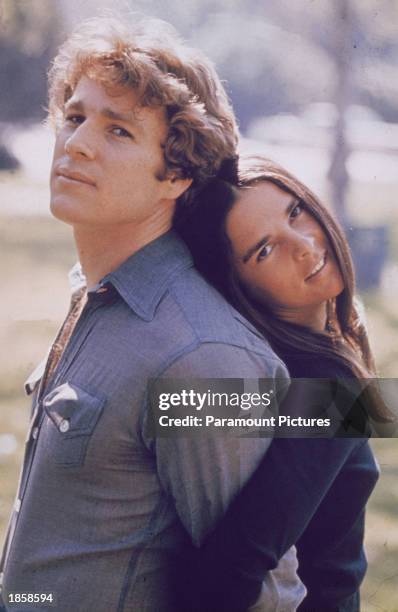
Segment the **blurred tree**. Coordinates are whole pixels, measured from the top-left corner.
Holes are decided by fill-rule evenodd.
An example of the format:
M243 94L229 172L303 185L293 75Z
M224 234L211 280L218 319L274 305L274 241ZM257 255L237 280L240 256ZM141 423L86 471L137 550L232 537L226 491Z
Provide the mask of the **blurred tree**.
M54 34L56 30L54 4L49 0L33 0L29 2L21 0L0 0L0 164L0 168L11 169L18 167L18 162L8 149L4 140L4 130L1 126L10 121L37 118L43 117L46 98L46 74L53 51Z
M387 120L398 122L398 0L351 0L352 11L355 16L352 23L351 41L352 45L350 50L351 58L350 78L354 95L353 102L370 105ZM334 17L336 2L298 0L293 3L288 0L280 0L267 3L258 3L254 0L247 0L253 13L259 15L266 15L275 23L289 31L298 33L334 57L336 45L340 35ZM317 61L316 53L309 61Z
M335 61L336 47L341 39L334 17L335 3L309 0L270 0L263 4L256 0L234 1L227 7L219 0L203 14L195 30L191 30L193 40L213 57L221 74L229 82L232 98L244 129L255 116L286 111L296 112L308 103L333 99L339 68ZM352 24L350 53L352 58L349 75L353 94L352 102L367 104L383 115L386 120L398 120L398 0L353 0L352 5L355 16ZM174 3L174 11L178 13L179 3ZM189 6L195 6L197 11L197 1L192 1Z
M229 91L244 131L253 118L283 111L296 112L311 102L330 101L338 74L334 61L335 40L338 35L333 19L334 3L323 0L269 0L262 2L255 0L177 0L170 4L161 0L28 0L0 0L3 4L3 26L0 32L0 69L7 83L0 93L0 119L21 117L30 112L39 117L45 98L45 72L54 50L54 40L63 29L62 38L81 19L97 14L105 9L119 11L128 18L130 12L139 12L170 21L189 42L201 47L213 58L221 75L228 83ZM352 0L356 15L352 35L352 65L350 77L354 94L353 102L369 104L387 119L398 121L398 18L398 0Z
M346 166L349 155L349 147L346 136L346 112L352 97L351 71L352 61L352 41L354 17L350 0L335 0L333 19L335 34L333 39L334 47L331 51L335 62L337 77L334 99L337 112L337 117L334 129L334 144L329 175L333 204L338 217L343 227L348 228L348 223L346 207L347 192L349 184L349 176Z
M327 54L310 40L259 17L246 13L222 13L214 14L194 33L193 40L196 45L204 49L215 62L220 75L227 80L229 91L243 131L255 117L286 111L295 111L301 106L313 100L328 100L333 90L333 65Z
M360 101L373 107L381 114L386 121L398 122L398 0L352 0L356 16L355 25L356 39L354 49L354 72L355 84L360 97Z
M46 74L49 64L54 52L54 43L56 28L56 13L54 3L50 0L2 0L1 8L0 45L0 76L2 85L0 89L0 121L13 121L26 118L43 117L46 98Z

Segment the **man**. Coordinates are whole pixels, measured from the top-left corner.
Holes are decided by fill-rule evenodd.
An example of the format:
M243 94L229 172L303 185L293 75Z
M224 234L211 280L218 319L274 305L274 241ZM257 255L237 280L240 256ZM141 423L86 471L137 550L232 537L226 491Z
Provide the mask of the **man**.
M188 205L193 193L217 173L223 161L235 155L237 125L217 75L205 57L182 46L169 31L156 32L154 22L129 28L111 20L96 20L83 26L61 48L50 74L50 116L55 122L57 134L51 176L51 210L54 216L72 226L81 267L74 270L72 305L43 369L39 368L27 382L27 391L33 394L33 413L18 495L3 555L3 599L6 609L24 611L41 609L152 612L179 610L173 591L172 565L188 534L195 545L200 544L245 481L252 475L268 446L267 439L255 438L240 444L234 436L159 436L151 428L148 389L150 379L193 377L197 378L286 377L284 366L254 332L195 271L188 251L171 229L176 203ZM296 560L292 550L265 583L266 610L294 610L304 595L296 574Z

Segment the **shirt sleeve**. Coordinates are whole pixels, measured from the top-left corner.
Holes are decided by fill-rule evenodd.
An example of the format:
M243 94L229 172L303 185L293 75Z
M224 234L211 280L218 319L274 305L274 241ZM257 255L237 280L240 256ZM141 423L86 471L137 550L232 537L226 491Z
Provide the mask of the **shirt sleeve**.
M206 427L196 430L191 429L188 436L178 431L164 435L148 435L148 427L145 435L146 443L155 452L159 479L164 489L173 501L179 517L194 544L198 547L205 537L214 527L217 521L224 513L234 497L251 476L264 456L270 444L270 438L257 436L248 438L238 434L234 428L219 430L213 427ZM241 384L246 379L252 381L267 378L274 387L279 380L287 384L287 372L277 359L266 359L263 354L256 354L239 347L224 344L208 343L200 346L175 360L157 379L155 384L161 388L162 380L201 379L223 380L229 378L239 379Z

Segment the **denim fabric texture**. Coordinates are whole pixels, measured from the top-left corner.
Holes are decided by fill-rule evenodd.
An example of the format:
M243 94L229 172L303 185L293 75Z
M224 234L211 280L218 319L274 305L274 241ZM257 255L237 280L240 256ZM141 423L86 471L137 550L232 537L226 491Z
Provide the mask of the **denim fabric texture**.
M53 592L57 605L39 610L111 612L175 612L179 609L172 590L174 561L188 539L199 545L255 470L268 448L269 438L240 439L235 436L220 436L157 438L150 435L147 425L147 380L160 377L287 378L287 370L265 342L196 272L186 247L172 231L142 248L88 293L87 301L59 363L44 387L40 382L45 364L27 381L27 390L33 395L33 409L20 483L2 560L4 602L10 592L30 593ZM295 610L305 592L296 575L296 554L292 547L280 570L271 575L280 610ZM37 604L8 605L6 610L37 611ZM72 276L77 289L84 281L77 269Z

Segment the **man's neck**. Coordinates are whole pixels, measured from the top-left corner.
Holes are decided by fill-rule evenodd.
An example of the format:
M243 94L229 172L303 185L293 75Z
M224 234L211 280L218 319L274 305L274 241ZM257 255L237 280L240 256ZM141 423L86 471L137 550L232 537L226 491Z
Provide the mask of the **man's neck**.
M132 255L151 242L168 231L171 226L171 221L155 227L139 227L135 224L115 225L110 228L100 226L94 227L80 226L74 226L74 237L80 262L87 281L87 288L91 289L105 276L117 268Z

